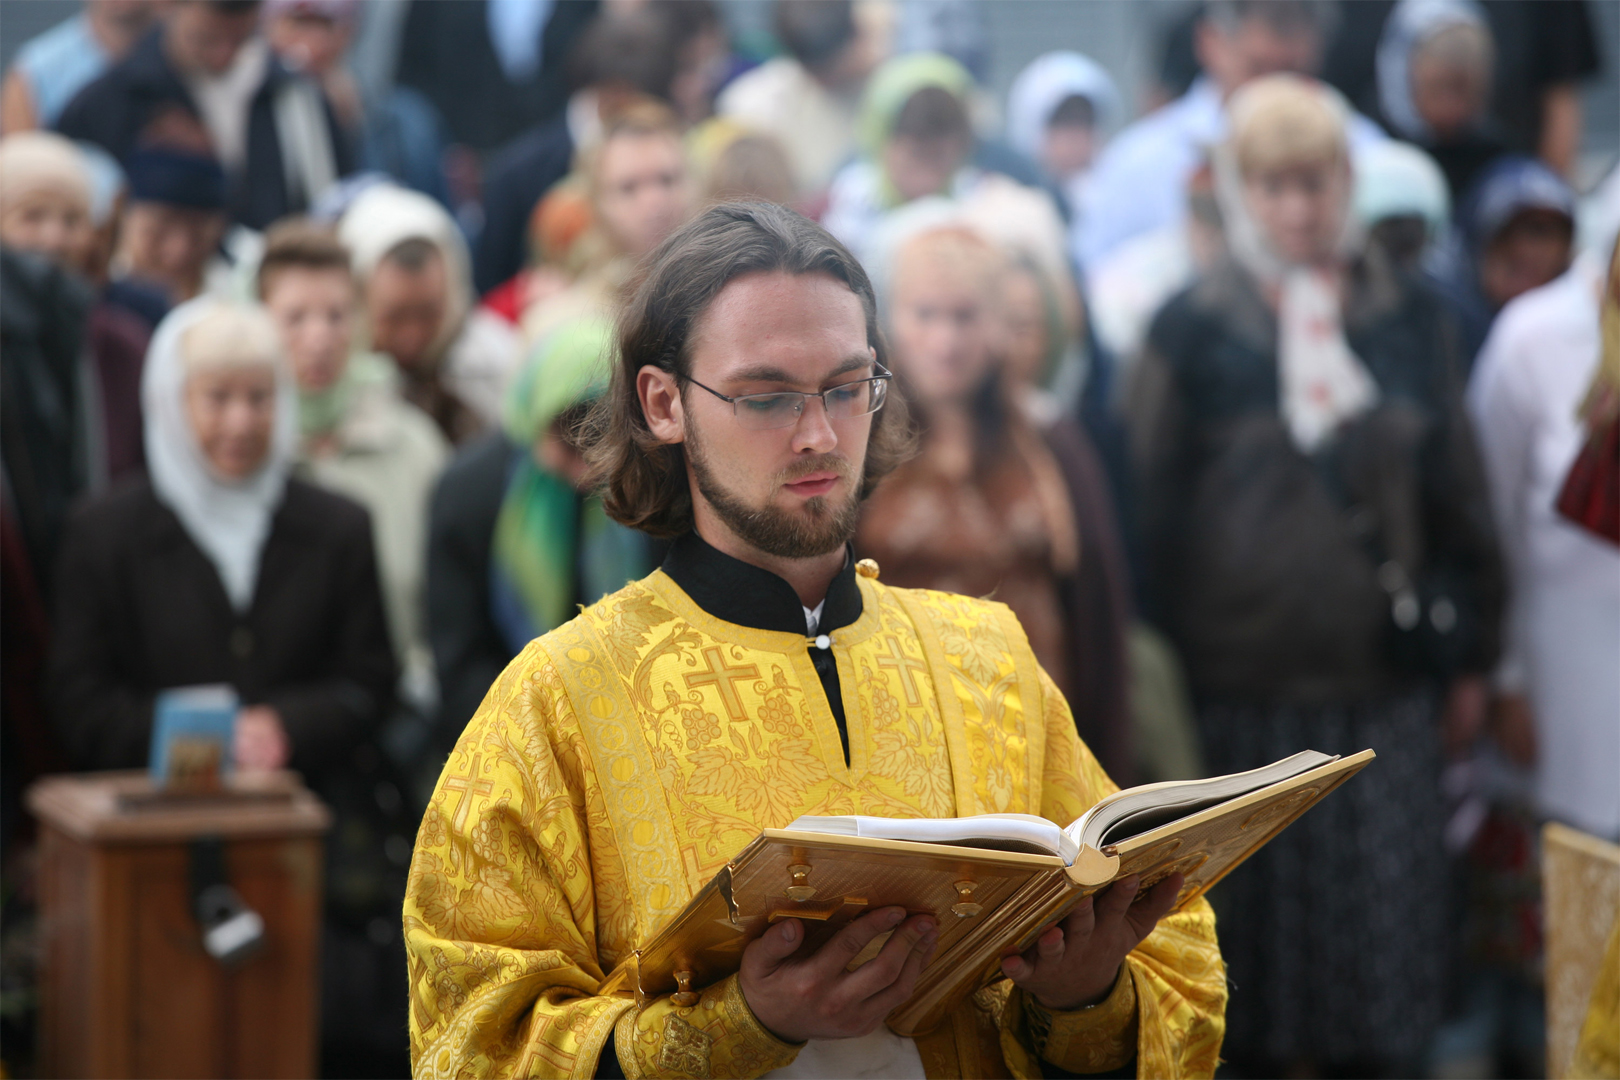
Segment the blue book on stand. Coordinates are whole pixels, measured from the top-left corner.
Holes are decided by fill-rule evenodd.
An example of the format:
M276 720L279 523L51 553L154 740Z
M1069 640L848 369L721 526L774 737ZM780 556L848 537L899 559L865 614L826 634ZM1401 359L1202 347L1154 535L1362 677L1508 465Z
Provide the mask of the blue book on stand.
M155 704L150 759L150 776L155 789L180 792L207 792L219 790L231 769L234 726L240 700L229 685L220 684L173 689L159 693Z

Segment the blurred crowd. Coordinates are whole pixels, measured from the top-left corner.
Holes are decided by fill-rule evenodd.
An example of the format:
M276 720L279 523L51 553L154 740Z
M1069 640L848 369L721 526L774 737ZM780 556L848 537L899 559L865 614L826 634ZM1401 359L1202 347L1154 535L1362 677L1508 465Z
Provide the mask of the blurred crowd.
M993 596L1012 606L1098 758L1121 785L1242 770L1303 749L1379 752L1378 763L1214 894L1233 989L1225 1054L1233 1075L1540 1075L1538 822L1554 818L1620 840L1620 546L1612 456L1620 394L1619 180L1574 187L1584 82L1616 77L1584 0L1214 0L1171 11L1156 94L1142 114L1082 41L1056 41L995 101L986 87L986 17L978 0L775 0L768 42L732 35L725 0L91 0L17 52L0 91L0 245L6 1066L27 1059L32 874L21 789L47 771L144 767L158 691L212 682L236 687L238 766L298 769L333 808L323 952L323 1070L334 1076L407 1072L399 908L417 820L449 748L503 667L532 639L661 561L658 544L610 520L587 483L576 435L608 378L616 299L644 257L696 210L719 199L767 199L816 218L860 259L875 283L896 378L921 446L866 502L856 546L894 584ZM362 29L394 70L381 85L352 71ZM1573 499L1571 466L1595 460L1597 482Z

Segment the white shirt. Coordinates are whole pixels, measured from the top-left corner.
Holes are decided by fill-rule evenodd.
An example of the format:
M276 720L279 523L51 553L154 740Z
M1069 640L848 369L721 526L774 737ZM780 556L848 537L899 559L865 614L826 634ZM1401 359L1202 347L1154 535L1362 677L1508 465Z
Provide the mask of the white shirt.
M1560 517L1554 504L1585 436L1575 414L1595 369L1600 350L1598 294L1602 284L1601 268L1584 260L1564 276L1511 302L1497 318L1471 378L1468 400L1488 477L1509 577L1510 608L1505 623L1505 649L1497 683L1528 695L1537 722L1536 796L1540 812L1605 838L1620 838L1620 566L1620 549Z

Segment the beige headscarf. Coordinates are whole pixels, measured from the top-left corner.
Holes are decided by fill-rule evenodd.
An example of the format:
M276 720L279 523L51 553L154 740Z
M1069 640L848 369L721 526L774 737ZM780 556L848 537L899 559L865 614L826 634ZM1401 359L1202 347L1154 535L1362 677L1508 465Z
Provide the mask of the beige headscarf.
M1272 249L1244 200L1244 173L1323 161L1348 162L1347 107L1337 92L1312 79L1283 73L1258 79L1242 87L1228 102L1229 138L1214 154L1216 189L1232 256L1264 284L1279 291L1278 345L1283 417L1297 446L1308 454L1323 446L1343 423L1377 404L1378 386L1345 339L1337 276L1321 267L1289 264ZM1359 249L1361 236L1350 209L1352 185L1346 185L1336 252L1342 261Z
M354 272L362 290L385 255L406 240L421 239L435 246L445 261L448 291L446 317L428 352L431 360L438 365L456 339L474 302L468 247L456 223L439 203L420 193L390 184L379 184L359 195L341 219L338 236L350 252Z
M22 131L0 139L0 206L23 195L41 190L55 190L78 200L88 214L91 203L91 179L82 152L69 140L55 133L43 131Z

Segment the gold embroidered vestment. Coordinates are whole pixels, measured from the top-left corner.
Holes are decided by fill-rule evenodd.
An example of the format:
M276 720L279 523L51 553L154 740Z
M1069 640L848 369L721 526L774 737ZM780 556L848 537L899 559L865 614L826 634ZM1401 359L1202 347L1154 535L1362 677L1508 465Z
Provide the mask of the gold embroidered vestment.
M451 754L419 831L403 912L409 961L411 1051L417 1076L592 1076L611 1033L627 1076L755 1076L790 1063L798 1051L757 1024L733 976L703 990L694 1006L595 995L604 974L682 905L763 827L781 827L802 814L941 817L994 812L1029 812L1066 824L1115 787L1077 737L1068 705L1038 665L1015 618L1000 604L939 593L894 589L862 577L860 618L830 635L845 707L850 764L802 636L743 627L711 617L660 571L611 595L527 647L497 680ZM1142 1077L1210 1076L1216 1064L1224 1024L1225 980L1210 910L1202 900L1166 920L1131 954L1112 996L1091 1010L1051 1014L1003 981L980 992L916 1044L929 1076L1040 1076L1038 1055L1076 1072L1117 1068L1135 1054Z

